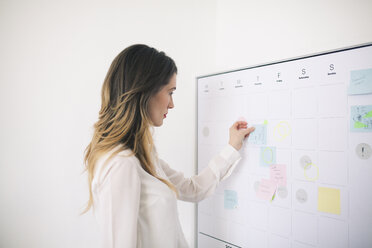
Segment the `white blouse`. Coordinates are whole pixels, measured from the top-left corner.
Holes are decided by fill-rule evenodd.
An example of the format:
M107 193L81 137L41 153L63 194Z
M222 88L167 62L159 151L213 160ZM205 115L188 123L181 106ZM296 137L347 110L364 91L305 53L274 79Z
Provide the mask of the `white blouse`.
M105 155L97 162L95 176L92 183L93 197L94 202L93 209L102 233L102 248L129 248L133 247L156 248L184 248L188 247L181 228L178 215L176 194L165 184L149 174L142 168L138 159L127 150L117 154L103 166L110 154ZM197 202L212 194L220 181L228 177L232 172L235 166L240 159L240 153L228 144L222 151L209 162L208 166L197 175L186 179L183 174L172 169L164 161L157 159L155 164L158 175L174 184L178 191L178 199L191 202Z

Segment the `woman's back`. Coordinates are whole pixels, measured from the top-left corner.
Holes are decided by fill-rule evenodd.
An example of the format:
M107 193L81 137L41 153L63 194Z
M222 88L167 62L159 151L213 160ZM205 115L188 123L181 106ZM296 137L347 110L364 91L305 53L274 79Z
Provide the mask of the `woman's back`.
M117 154L106 163L109 154L105 155L97 162L95 175L92 185L94 204L94 212L101 228L103 247L188 247L181 229L178 217L176 197L175 193L165 184L145 171L141 166L138 159L132 154L130 150L125 150ZM165 174L157 163L154 163L158 172L163 178L167 179Z

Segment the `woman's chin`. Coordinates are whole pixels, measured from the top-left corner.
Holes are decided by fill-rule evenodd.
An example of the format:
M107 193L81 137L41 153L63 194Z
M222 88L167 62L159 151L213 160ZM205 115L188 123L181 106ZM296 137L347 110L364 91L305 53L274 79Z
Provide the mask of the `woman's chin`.
M155 127L159 127L163 125L163 120L153 123L154 128Z

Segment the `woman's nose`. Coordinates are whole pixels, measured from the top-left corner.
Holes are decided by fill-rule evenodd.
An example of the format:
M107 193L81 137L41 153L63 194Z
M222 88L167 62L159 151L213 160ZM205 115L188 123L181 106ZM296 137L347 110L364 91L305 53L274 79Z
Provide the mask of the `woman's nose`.
M169 110L170 109L174 108L174 104L173 99L172 97L168 105Z

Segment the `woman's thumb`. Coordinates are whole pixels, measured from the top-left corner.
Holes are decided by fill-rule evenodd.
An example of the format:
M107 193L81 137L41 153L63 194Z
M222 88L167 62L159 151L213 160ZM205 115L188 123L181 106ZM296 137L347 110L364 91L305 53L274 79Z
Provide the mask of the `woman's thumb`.
M255 129L255 127L249 127L251 128L243 129L244 131L244 137L250 136L248 135L253 132Z

